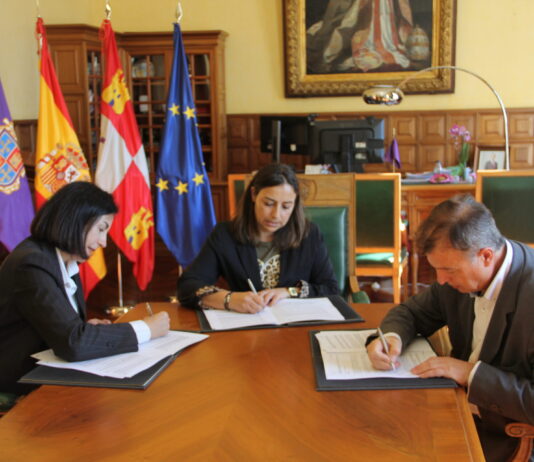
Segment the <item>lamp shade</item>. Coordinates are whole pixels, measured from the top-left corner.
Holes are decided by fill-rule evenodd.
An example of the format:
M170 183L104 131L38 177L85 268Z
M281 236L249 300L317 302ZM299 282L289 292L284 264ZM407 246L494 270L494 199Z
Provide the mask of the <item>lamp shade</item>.
M395 105L400 104L404 97L404 93L397 87L389 85L379 85L369 88L363 92L363 97L364 101L368 104Z

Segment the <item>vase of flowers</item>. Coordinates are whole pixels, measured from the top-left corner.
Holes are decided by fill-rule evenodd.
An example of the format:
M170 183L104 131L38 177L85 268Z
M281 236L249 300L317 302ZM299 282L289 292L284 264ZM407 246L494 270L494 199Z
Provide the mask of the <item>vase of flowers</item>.
M465 126L460 126L455 124L450 128L449 133L453 140L455 149L458 154L458 165L451 167L452 173L462 179L466 179L467 168L467 164L469 157L470 146L468 143L470 139L470 134Z

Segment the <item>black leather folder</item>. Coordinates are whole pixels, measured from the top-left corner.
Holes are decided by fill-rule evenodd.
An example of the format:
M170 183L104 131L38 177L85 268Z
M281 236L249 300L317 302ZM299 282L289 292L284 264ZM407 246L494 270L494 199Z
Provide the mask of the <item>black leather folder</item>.
M393 378L389 377L379 378L354 379L342 380L328 380L326 377L319 342L315 336L319 331L315 330L309 332L311 347L312 358L316 381L316 390L321 391L367 390L404 389L435 388L454 388L458 386L454 380L446 378Z
M204 333L211 332L219 332L223 331L257 329L304 326L306 326L349 323L356 322L362 322L365 320L349 306L341 296L335 295L327 297L338 310L344 318L344 320L315 320L295 322L283 324L265 324L241 327L229 329L220 329L214 330L210 325L203 311L198 309L196 312L200 327L200 332Z
M57 368L46 366L37 366L21 378L18 382L29 384L57 385L111 388L138 389L143 390L147 388L163 371L168 365L172 363L179 353L164 358L152 366L131 377L122 379L110 377L101 376L77 370Z

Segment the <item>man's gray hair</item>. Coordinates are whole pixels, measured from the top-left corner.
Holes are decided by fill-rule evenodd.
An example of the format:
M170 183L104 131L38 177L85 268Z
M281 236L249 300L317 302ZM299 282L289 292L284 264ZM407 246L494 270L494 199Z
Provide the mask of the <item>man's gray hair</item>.
M472 195L457 195L437 205L417 230L415 242L418 253L425 255L433 250L439 241L444 238L448 240L453 248L463 251L471 251L475 252L482 248L488 247L497 250L503 246L505 241L497 227L491 213L484 204L477 202Z

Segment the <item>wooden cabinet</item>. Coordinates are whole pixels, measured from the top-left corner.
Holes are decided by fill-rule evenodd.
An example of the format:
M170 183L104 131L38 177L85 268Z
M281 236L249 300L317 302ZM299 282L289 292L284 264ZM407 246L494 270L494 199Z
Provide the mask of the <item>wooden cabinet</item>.
M47 35L58 78L83 149L93 173L96 165L99 135L99 112L102 68L101 45L96 27L81 25L48 25ZM173 53L173 35L170 31L158 33L116 33L117 44L127 80L148 163L152 182L160 150L166 111L166 103ZM204 159L210 178L215 183L224 181L227 176L225 87L224 76L224 48L226 33L222 31L183 32L183 36Z

